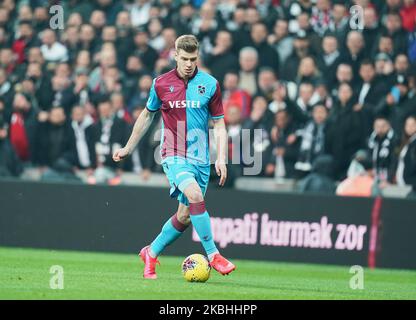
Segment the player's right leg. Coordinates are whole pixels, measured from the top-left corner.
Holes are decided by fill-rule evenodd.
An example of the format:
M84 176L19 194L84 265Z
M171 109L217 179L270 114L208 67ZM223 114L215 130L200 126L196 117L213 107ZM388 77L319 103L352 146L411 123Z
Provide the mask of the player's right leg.
M143 261L145 265L143 275L144 278L149 279L156 279L156 266L159 262L157 258L165 248L179 238L189 225L190 224L189 213L189 208L180 202L176 213L164 224L160 233L150 245L143 248L140 252L140 256Z
M226 275L235 270L235 265L220 255L218 250L214 242L211 229L210 217L206 209L203 194L200 187L196 181L191 183L185 188L184 193L189 202L190 219L200 239L201 243L205 250L211 265L214 269L223 275Z

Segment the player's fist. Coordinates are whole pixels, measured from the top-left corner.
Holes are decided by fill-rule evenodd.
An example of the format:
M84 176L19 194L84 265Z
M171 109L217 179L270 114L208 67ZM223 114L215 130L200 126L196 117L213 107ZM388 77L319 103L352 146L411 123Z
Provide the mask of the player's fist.
M126 158L129 154L129 149L125 147L125 148L118 149L118 150L114 152L113 156L113 160L116 162L118 162Z

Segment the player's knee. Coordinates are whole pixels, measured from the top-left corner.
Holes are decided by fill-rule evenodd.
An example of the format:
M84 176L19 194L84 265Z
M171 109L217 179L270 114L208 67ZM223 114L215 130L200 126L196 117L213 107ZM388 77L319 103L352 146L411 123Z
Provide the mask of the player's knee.
M183 211L178 211L177 216L179 222L185 225L189 225L191 221L190 222L190 217L189 210L185 211L185 210Z
M202 192L199 190L193 190L189 193L188 198L189 202L192 203L198 203L204 201L204 198Z

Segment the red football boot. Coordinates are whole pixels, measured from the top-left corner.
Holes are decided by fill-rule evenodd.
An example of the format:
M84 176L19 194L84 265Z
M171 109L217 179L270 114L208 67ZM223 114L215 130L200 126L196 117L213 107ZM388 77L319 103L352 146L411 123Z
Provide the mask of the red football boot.
M215 270L223 275L227 275L237 268L236 267L236 266L218 253L216 254L215 254L210 264Z
M145 265L144 268L143 277L146 279L157 279L157 276L155 271L156 265L161 263L156 259L158 258L152 258L149 253L150 246L147 246L142 249L141 248L140 254L139 254Z

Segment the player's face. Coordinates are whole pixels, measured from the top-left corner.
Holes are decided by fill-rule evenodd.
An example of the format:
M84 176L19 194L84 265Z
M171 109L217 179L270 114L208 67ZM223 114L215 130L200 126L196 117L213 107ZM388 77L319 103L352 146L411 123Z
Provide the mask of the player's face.
M184 78L189 78L194 72L197 65L198 54L197 50L192 53L189 53L181 49L179 49L175 54L175 59L177 63L177 65L178 73Z

